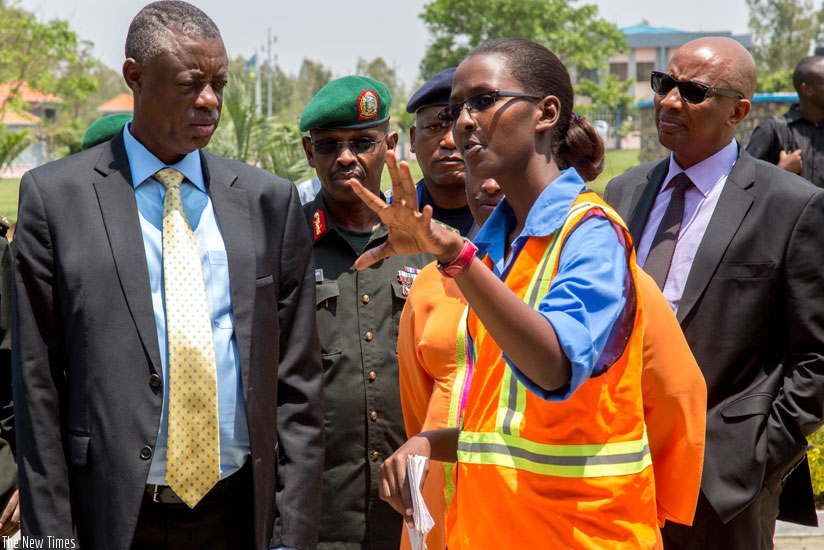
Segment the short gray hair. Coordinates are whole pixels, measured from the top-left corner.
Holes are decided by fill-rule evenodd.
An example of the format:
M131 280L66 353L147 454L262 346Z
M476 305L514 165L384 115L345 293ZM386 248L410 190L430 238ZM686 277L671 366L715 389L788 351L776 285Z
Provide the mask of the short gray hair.
M131 22L126 39L125 50L126 58L132 58L140 64L145 64L162 53L167 47L169 37L174 34L181 34L194 37L209 39L220 39L221 35L215 23L200 9L186 2L179 0L161 0L149 4L139 11Z

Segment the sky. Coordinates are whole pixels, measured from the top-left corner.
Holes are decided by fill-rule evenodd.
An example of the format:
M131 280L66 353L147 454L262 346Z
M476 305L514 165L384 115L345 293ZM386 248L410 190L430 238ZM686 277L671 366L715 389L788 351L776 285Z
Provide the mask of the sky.
M394 69L402 82L409 87L416 85L419 65L430 38L419 16L428 0L384 0L376 2L354 2L343 0L190 0L208 14L220 29L230 58L258 56L266 60L271 46L271 57L287 74L296 75L305 57L331 69L335 77L354 73L359 58L370 61L380 56ZM143 0L11 0L35 15L41 21L56 19L68 20L72 29L83 39L94 43L94 55L106 65L119 70L124 59L123 46L130 21L147 1ZM736 34L746 34L748 15L746 0L689 0L689 10L682 3L668 4L651 0L585 0L598 5L601 17L621 27L636 25L645 19L650 25L695 32L730 31Z

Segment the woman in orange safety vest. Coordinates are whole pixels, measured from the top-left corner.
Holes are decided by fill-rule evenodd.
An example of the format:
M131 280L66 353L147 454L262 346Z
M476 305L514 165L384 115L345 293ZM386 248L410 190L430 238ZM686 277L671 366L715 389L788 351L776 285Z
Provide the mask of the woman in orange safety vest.
M661 540L656 523L655 488L641 395L644 309L639 293L632 242L621 219L586 187L574 167L584 157L601 164L603 147L591 124L572 113L573 93L568 73L558 58L542 45L528 40L512 38L490 41L472 50L456 71L450 101L442 114L473 177L495 179L506 196L472 243L431 221L431 207L418 212L409 167L395 164L391 151L386 156L393 183L394 201L390 206L352 181L352 187L391 229L386 244L362 254L355 266L360 269L393 254L428 251L438 259L441 273L454 279L468 303L466 347L472 363L465 381L465 404L460 428L430 431L413 437L381 466L381 495L411 522L412 508L406 476L407 455L416 454L456 463L456 488L450 512L449 550L488 548L658 548Z

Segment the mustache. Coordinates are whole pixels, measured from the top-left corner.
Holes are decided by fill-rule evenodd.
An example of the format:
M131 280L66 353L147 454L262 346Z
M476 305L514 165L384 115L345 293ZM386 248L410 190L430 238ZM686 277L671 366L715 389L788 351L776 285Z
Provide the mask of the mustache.
M356 168L347 167L345 168L339 168L332 171L330 175L333 179L342 178L350 179L353 178L362 181L365 179L365 175L363 171Z

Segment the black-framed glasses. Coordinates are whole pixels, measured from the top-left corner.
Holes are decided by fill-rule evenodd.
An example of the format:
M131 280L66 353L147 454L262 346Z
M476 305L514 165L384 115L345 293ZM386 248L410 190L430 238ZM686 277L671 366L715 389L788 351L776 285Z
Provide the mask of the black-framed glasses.
M377 146L387 138L388 134L385 134L382 138L376 139L369 137L361 137L351 140L340 141L332 139L326 139L312 140L312 144L315 154L324 156L337 155L346 147L355 154L369 154L374 152Z
M693 81L681 81L663 72L657 71L651 71L651 87L654 92L665 97L673 88L677 87L680 95L683 100L692 104L699 104L704 101L709 93L715 94L728 97L743 99L744 95L738 91L726 88L711 87L701 83Z
M459 103L449 105L440 112L439 117L444 124L451 124L458 119L465 105L469 113L476 112L481 112L490 108L502 97L525 98L539 100L541 96L519 92L494 90L477 94Z

